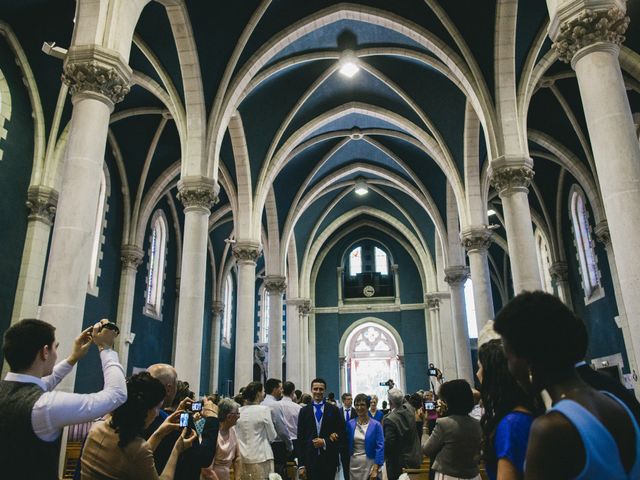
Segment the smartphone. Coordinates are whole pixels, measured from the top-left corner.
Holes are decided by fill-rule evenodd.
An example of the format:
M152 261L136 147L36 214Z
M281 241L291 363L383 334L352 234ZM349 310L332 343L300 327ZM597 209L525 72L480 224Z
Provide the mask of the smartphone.
M428 371L428 375L431 376L437 376L437 369L435 368L429 368Z
M185 412L180 414L179 426L182 427L188 427L189 421L189 413Z
M191 410L194 412L200 412L202 409L202 402L193 402L191 405Z
M425 410L434 410L435 408L435 403L433 402L424 402L424 406Z

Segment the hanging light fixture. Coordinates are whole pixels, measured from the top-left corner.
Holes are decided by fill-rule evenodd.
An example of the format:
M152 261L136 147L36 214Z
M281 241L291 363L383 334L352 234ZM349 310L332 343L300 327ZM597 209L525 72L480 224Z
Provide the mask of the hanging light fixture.
M341 55L339 72L348 78L352 78L360 69L357 58L354 53L350 50L345 50Z
M367 194L368 192L368 186L365 179L360 177L360 178L356 179L354 191L357 195L362 196Z

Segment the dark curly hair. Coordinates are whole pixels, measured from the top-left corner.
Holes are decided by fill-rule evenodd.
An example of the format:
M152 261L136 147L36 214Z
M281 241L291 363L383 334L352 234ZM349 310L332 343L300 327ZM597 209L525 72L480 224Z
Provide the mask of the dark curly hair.
M141 372L130 377L127 381L127 401L112 412L110 425L119 435L119 447L123 448L136 437L141 435L144 429L145 420L149 410L158 405L164 398L166 393L165 388L161 382L153 377L147 372Z
M483 370L481 394L484 408L484 413L481 419L481 425L483 433L482 449L484 462L492 465L496 460L494 444L496 429L501 420L517 406L525 407L534 414L539 413L536 404L517 383L509 371L501 340L497 339L483 344L478 350L478 358Z
M447 415L468 415L474 407L473 395L470 384L465 379L456 379L443 383L439 390L440 397L447 404Z
M263 386L261 382L253 381L246 386L243 391L243 398L247 401L252 403L255 402L259 392L263 391Z

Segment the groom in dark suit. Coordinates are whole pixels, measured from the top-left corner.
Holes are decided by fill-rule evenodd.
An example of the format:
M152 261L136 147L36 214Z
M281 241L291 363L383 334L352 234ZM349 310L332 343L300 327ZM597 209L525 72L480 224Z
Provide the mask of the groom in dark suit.
M320 378L315 378L311 384L313 402L300 410L297 429L299 473L300 478L310 480L328 480L334 478L337 470L339 453L344 447L346 441L345 424L344 419L341 415L339 409L324 400L324 395L326 388L326 382Z

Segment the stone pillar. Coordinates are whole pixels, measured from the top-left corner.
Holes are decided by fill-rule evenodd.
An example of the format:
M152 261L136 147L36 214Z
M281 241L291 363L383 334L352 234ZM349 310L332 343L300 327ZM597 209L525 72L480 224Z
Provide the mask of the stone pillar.
M121 262L122 266L121 270L117 316L117 323L120 329L120 334L116 340L116 348L119 354L120 361L127 373L128 365L128 354L135 335L131 331L137 271L143 260L144 256L144 251L135 245L126 244L121 247Z
M573 309L568 278L568 266L567 262L557 261L550 265L550 275L556 286L558 296L569 308Z
M465 266L454 266L445 269L445 280L449 285L450 289L453 320L453 332L457 366L457 378L465 379L473 385L473 370L471 362L471 356L467 322L466 321L466 312L464 290L464 284L469 275L469 269Z
M304 391L306 388L310 388L311 374L311 363L310 359L311 351L310 344L309 321L309 315L311 311L311 303L310 299L300 299L300 302L298 306L298 312L300 324L301 342L300 352L301 356L302 378L301 382L303 386L299 388Z
M26 235L11 322L12 325L25 318L36 318L38 310L38 304L41 290L49 238L56 210L58 194L55 190L44 186L32 186L28 189L26 206L29 210Z
M347 374L347 359L341 354L339 354L340 383L339 388L339 393L349 392L349 388Z
M234 391L236 392L253 380L253 354L255 319L255 296L256 262L261 253L261 247L258 242L242 242L238 241L233 247L233 254L237 260L238 274L237 307L236 311L235 362Z
M438 292L430 294L434 299L438 298L437 307L438 305L436 328L436 335L439 343L439 347L441 354L441 364L437 365L442 371L445 379L454 379L458 377L457 371L458 371L456 355L453 325L453 319L451 301L451 295L447 292Z
M530 158L518 159L509 159L501 157L492 162L491 169L491 182L502 200L509 253L515 293L517 294L525 290L532 291L541 289L541 281L539 273L530 210L528 200L528 187L534 175L532 168L533 163Z
M269 299L269 336L268 340L269 348L268 376L272 378L283 379L282 372L282 361L283 347L282 343L283 323L282 311L283 301L283 295L286 289L286 278L281 276L270 276L265 277L264 283Z
M631 373L638 372L638 361L627 314L625 308L622 298L621 288L616 259L613 250L607 220L603 220L595 227L594 232L598 241L604 245L609 265L618 312L618 316L616 320L616 324L622 331L624 341ZM637 395L640 394L640 384L636 381L634 387Z
M301 315L298 307L302 304L303 300L298 298L287 298L286 305L287 318L286 341L286 352L287 372L286 379L294 382L297 386L302 385L303 377L303 359L302 346L303 344Z
M395 302L396 306L401 304L400 291L400 287L399 282L400 284L399 275L399 268L397 264L392 264L391 267L391 271L393 276L394 282L394 292Z
M69 86L73 107L66 154L62 175L62 187L57 208L43 292L40 318L56 326L56 337L60 344L58 354L61 359L71 352L74 340L82 328L95 222L98 207L99 185L104 159L106 140L110 116L115 104L123 99L129 88L131 69L117 52L93 45L72 47L65 58L63 80ZM59 385L58 390L72 391L75 379L75 368Z
M443 368L442 349L442 339L439 333L439 319L440 299L437 295L431 294L425 294L426 302L426 328L429 362L438 365L441 369Z
M200 381L205 299L208 231L208 222L211 207L217 199L217 187L211 179L186 177L178 182L178 198L183 203L185 216L183 246L180 279L180 300L175 341L175 365L179 378L189 382L191 388L197 395L201 394Z
M338 307L342 307L344 305L343 298L343 283L344 267L340 266L336 268L337 278L338 303Z
M488 249L491 243L493 232L485 225L468 228L462 231L461 235L462 239L462 243L468 254L473 289L477 328L479 332L488 320L493 320L495 314L494 310L490 274L488 260Z
M640 237L637 230L640 223L640 166L640 149L618 59L620 45L624 40L624 33L629 23L624 11L625 3L613 0L602 0L590 9L581 8L582 2L571 2L572 8L559 8L552 20L549 34L561 59L570 63L576 74L583 106L605 211L618 273L621 298L629 324L630 336L634 352L640 352L640 255Z
M212 334L211 338L210 361L210 381L209 392L218 392L219 376L219 361L221 338L221 327L224 311L224 303L218 300L212 302L212 307L211 311L212 315L211 320L212 324L211 327Z

